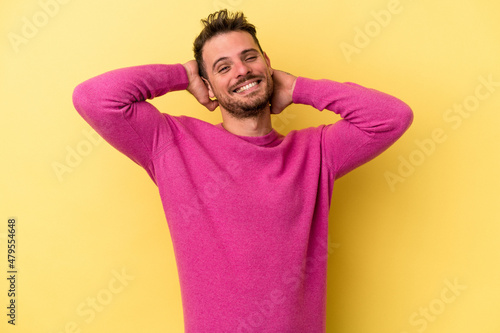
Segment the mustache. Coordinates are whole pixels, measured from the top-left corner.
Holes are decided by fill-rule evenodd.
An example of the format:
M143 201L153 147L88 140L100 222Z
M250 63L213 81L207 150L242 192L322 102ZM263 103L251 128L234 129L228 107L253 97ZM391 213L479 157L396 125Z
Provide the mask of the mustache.
M230 91L234 91L238 86L249 80L256 79L258 79L263 80L264 78L263 76L253 75L254 74L250 74L243 77L236 82L230 89Z

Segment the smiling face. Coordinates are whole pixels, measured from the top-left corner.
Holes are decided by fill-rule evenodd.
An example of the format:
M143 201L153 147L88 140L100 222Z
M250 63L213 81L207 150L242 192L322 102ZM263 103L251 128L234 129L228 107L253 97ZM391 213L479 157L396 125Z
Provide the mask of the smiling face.
M208 86L210 97L217 97L220 107L236 118L245 118L256 117L269 108L269 102L273 91L272 70L267 55L261 53L257 44L249 33L242 31L233 31L217 35L206 42L203 48L203 58L208 80Z

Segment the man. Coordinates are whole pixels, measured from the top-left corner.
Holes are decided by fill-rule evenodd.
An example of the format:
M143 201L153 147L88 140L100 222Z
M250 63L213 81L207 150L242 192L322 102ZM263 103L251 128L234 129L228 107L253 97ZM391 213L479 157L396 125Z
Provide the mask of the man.
M269 57L261 50L254 28L241 13L233 14L221 10L204 20L205 27L195 42L195 59L182 65L147 65L114 70L80 84L74 91L74 105L85 120L111 144L144 168L158 187L172 239L180 278L186 332L325 332L327 243L329 208L334 181L351 170L371 159L386 149L403 134L412 121L412 112L406 104L386 94L354 84L297 77L272 68ZM271 127L271 113L279 113L292 103L310 105L319 110L328 109L344 118L336 123L291 132L285 137ZM223 123L215 125L187 116L173 116L160 112L145 100L186 88L203 105L210 110L220 107Z

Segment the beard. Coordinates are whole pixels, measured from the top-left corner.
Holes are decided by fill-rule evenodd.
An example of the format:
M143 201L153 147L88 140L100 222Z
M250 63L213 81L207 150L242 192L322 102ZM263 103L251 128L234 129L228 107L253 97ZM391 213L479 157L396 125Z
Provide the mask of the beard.
M249 100L245 101L239 100L235 98L231 98L227 96L216 96L219 103L229 114L238 119L252 118L257 117L264 112L267 107L269 107L270 100L273 92L273 81L271 76L260 77L249 75L242 79L234 85L234 87L245 82L245 81L253 79L260 79L259 85L265 84L265 92L257 91L246 96L245 97ZM230 95L235 94L232 89L229 90Z

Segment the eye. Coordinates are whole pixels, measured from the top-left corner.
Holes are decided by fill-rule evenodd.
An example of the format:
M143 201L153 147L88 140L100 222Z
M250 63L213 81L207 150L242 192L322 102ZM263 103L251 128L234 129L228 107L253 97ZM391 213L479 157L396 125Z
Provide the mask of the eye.
M225 66L221 67L218 71L218 73L227 73L225 72L229 71L229 66Z
M247 57L246 60L247 61L253 61L257 59L257 56L249 56L251 57Z

